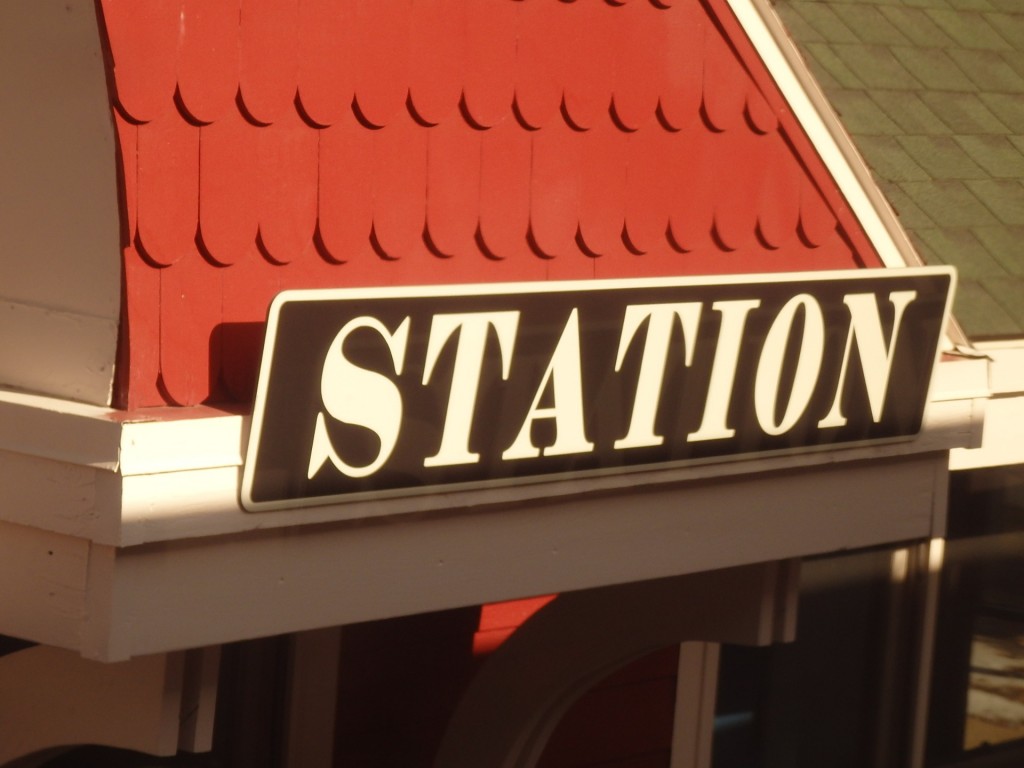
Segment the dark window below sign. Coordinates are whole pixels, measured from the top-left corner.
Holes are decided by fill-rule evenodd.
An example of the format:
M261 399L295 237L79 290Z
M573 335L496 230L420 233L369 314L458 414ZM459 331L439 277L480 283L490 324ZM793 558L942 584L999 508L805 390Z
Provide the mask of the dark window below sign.
M893 580L893 561L902 555L898 550L881 549L813 559L802 563L796 641L766 647L722 646L712 759L712 768L898 768L907 765L914 652L911 612L915 597L904 584Z
M1024 467L1014 466L953 473L949 507L949 538L945 550L937 628L928 742L928 766L1018 766L1024 764Z

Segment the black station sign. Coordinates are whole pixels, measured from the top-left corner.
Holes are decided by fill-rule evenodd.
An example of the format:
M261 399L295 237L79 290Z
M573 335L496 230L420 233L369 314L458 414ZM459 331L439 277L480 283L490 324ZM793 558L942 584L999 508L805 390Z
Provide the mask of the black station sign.
M919 430L956 276L949 268L906 268L774 275L300 291L282 293L271 306L243 480L242 505L252 511L435 491L456 485L530 482L573 474L609 472L913 437Z

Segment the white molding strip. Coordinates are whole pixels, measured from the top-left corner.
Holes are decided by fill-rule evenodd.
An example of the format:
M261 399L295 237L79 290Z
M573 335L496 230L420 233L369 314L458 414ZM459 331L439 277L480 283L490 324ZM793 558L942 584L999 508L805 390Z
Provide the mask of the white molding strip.
M980 387L979 368L986 360L942 361L937 369L921 433L914 440L666 468L655 468L577 479L554 479L501 488L460 489L434 494L254 513L242 511L239 501L240 477L250 418L209 409L165 409L128 413L20 393L0 392L0 452L0 520L85 538L110 546L131 546L152 542L230 534L261 529L312 525L388 515L454 511L618 492L643 486L651 488L747 475L980 446L987 390Z
M990 397L985 404L986 410L983 436L977 445L952 450L950 458L951 470L967 470L1024 463L1024 339L990 342L981 342L974 345L984 364Z
M0 449L57 461L116 472L119 467L119 445L121 426L116 420L116 411L108 408L45 396L12 391L0 391Z

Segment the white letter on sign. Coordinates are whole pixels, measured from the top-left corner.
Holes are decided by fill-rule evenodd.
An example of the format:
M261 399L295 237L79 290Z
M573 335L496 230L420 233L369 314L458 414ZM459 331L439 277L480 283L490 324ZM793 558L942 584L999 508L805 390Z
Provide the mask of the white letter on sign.
M895 350L904 310L917 296L916 290L890 292L889 299L894 308L893 330L887 349L883 334L877 301L874 294L869 293L848 295L843 298L850 312L851 320L842 365L834 401L828 415L818 423L819 428L843 427L848 419L843 415L841 404L847 370L854 340L857 341L872 417L876 424L881 419Z
M403 406L399 389L388 377L355 365L344 356L344 342L351 333L360 329L371 329L380 335L387 344L396 374L402 373L410 322L408 316L393 334L376 318L363 316L349 321L334 338L324 361L321 379L321 397L326 410L335 420L368 428L377 434L380 441L378 455L370 464L360 467L350 465L338 456L327 432L323 412L318 412L307 475L311 480L328 460L341 472L350 477L365 477L375 472L387 461L397 442L402 418Z
M585 436L578 312L575 307L569 317L519 433L512 445L503 453L502 458L506 460L538 457L540 449L533 445L531 434L532 423L539 418L551 418L555 419L556 441L544 449L544 455L562 455L592 451L594 446ZM539 403L550 382L553 386L554 405L547 408L540 408Z
M736 431L726 423L733 390L743 333L749 312L761 305L760 299L743 300L725 300L713 302L712 308L722 314L721 324L702 422L697 431L688 434L687 441L717 440L732 437Z
M615 441L614 448L619 449L662 445L664 436L655 434L654 428L668 356L672 330L677 319L681 326L684 363L688 367L692 364L695 342L702 305L699 301L686 303L628 306L624 318L615 367L616 372L620 371L626 353L641 324L648 319L648 325L629 427L626 436Z
M458 337L454 367L441 443L437 454L424 460L424 467L477 463L480 455L469 450L470 433L479 387L489 329L494 328L499 344L503 380L508 380L520 314L518 310L493 312L439 315L434 317L430 330L422 383L428 384L439 356L448 339L458 330Z
M791 429L807 408L817 383L824 352L824 321L820 307L815 299L807 294L798 294L785 304L771 326L761 353L755 381L755 411L761 427L768 435L781 435ZM804 325L793 385L781 422L776 423L775 415L786 348L791 333L796 312L801 306L804 312Z

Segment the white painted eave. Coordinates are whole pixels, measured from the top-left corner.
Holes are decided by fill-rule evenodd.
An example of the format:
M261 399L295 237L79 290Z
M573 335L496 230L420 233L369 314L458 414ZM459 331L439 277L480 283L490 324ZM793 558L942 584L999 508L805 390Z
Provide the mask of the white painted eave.
M549 480L512 486L472 489L250 514L239 506L239 487L250 418L209 408L151 410L129 413L16 392L0 392L0 520L81 537L114 547L402 514L437 513L597 494L819 466L981 446L982 424L990 388L989 358L944 359L937 367L922 432L913 440L568 479Z
M0 450L116 472L119 467L119 443L121 430L114 417L116 412L108 408L84 404L78 402L13 391L0 391Z
M949 448L978 445L986 398L966 396L984 359L941 362L921 434L909 441L624 474L260 513L245 513L238 502L247 418L203 408L174 413L122 414L0 392L0 569L0 632L77 651L86 657L114 661L147 654L541 594L547 594L927 538L943 530ZM16 431L26 438L19 449Z
M978 445L957 449L951 452L950 465L952 470L967 470L1024 463L1024 338L1007 341L975 343L972 352L983 363L989 397L985 403L986 410L983 434Z

